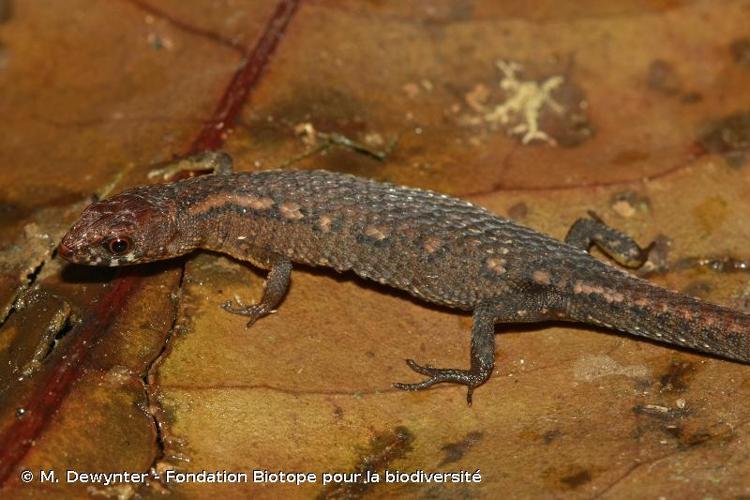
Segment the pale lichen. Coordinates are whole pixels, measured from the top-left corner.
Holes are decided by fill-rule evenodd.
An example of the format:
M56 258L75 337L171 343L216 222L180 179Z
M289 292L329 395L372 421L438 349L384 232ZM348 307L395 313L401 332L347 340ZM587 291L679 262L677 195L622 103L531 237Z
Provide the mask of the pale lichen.
M557 142L539 127L540 115L545 106L558 114L563 114L564 108L552 98L551 93L564 82L564 77L557 75L540 81L532 80L522 80L517 76L523 68L518 62L498 60L497 65L504 77L499 82L500 88L504 90L507 96L505 100L484 114L484 121L492 123L502 123L509 134L521 136L521 143L527 144L536 139L554 145Z

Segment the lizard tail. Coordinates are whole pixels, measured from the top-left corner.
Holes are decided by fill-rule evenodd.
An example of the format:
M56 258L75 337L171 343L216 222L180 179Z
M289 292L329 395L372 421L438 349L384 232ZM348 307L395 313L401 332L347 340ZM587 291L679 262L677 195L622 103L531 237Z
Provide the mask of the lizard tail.
M662 288L632 276L627 281L616 289L607 284L595 285L577 282L573 286L574 298L569 309L572 318L578 321L610 327L627 333L674 345L682 346L741 362L750 363L750 315Z

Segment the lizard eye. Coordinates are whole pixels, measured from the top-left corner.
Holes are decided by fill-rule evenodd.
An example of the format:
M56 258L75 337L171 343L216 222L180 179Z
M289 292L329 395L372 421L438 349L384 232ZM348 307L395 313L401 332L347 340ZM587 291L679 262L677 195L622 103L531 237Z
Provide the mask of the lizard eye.
M126 237L115 237L110 239L106 243L106 247L110 253L117 255L125 253L129 251L132 247L132 243L130 239Z

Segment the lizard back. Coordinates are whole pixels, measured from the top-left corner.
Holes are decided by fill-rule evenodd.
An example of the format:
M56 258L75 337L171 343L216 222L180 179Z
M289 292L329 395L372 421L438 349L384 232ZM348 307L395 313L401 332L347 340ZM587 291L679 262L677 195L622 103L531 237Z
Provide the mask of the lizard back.
M221 176L206 176L177 183L178 213L188 214L194 219L191 225L200 228L206 246L238 256L255 251L279 253L297 262L331 267L339 271L350 270L363 277L405 290L418 297L447 306L470 310L480 301L532 283L533 262L548 260L543 269L550 269L549 257L570 264L579 258L591 259L585 252L495 215L466 201L430 191L408 188L325 171L283 171L279 170Z

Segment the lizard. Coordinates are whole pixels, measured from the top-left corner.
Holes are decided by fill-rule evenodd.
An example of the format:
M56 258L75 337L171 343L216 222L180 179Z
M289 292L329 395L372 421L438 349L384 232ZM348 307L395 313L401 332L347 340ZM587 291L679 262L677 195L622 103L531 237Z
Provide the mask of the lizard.
M657 286L588 253L593 245L624 267L638 268L646 261L649 248L641 248L634 240L595 217L578 219L563 242L497 215L467 201L431 191L391 184L324 170L273 170L234 173L230 155L209 151L174 164L178 170L210 170L214 173L172 182L135 187L88 206L57 247L60 257L75 263L99 266L129 265L177 257L201 248L219 252L268 271L261 301L250 305L228 302L222 305L227 311L248 317L247 327L277 308L289 287L293 263L331 268L339 272L352 272L364 278L405 291L421 300L472 313L470 368L437 368L407 359L408 367L426 377L422 382L393 384L398 389L416 391L441 383L466 385L469 405L475 388L488 381L494 368L496 324L565 321L596 325L750 364L750 315Z

